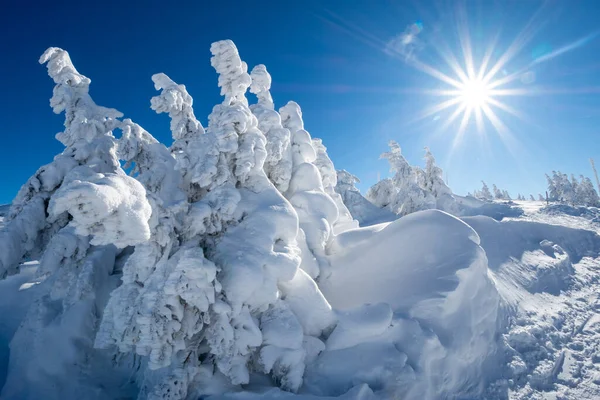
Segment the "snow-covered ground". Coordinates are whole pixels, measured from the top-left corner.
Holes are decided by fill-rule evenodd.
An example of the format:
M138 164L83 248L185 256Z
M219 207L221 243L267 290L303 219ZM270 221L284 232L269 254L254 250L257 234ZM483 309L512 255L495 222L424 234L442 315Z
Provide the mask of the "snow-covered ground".
M453 195L428 149L425 169L410 166L395 141L385 154L395 175L374 185L364 198L355 186L358 179L346 171L336 171L324 144L305 130L300 106L291 100L277 111L270 93L271 78L264 65L255 65L250 75L233 42L225 40L211 45L212 60L224 100L213 108L206 130L195 116L187 89L160 72L152 77L158 93L151 101L153 111L169 114L173 142L169 148L120 112L96 105L89 94L90 80L76 70L65 50L50 47L41 58L56 85L51 103L56 113L66 112L65 131L55 136L66 147L50 164L43 166L21 187L8 216L6 206L0 206L0 395L4 399L253 399L258 398L375 400L502 399L600 399L600 211L595 208L521 201L494 202ZM251 106L245 95L249 88L259 101ZM121 129L118 139L111 131Z
M506 366L503 378L490 385L486 399L600 399L600 252L600 225L597 221L598 210L593 208L574 208L563 205L547 205L543 202L515 201L525 214L518 218L509 218L499 223L480 217L463 218L480 234L481 244L488 256L490 272L509 312L508 331L504 334L506 355L511 359Z
M347 231L337 236L330 249L331 270L320 282L321 291L337 312L337 325L308 363L301 395L287 394L257 381L240 392L210 397L216 399L288 398L307 399L380 399L392 397L437 399L461 393L462 398L479 398L475 394L468 396L469 388L485 383L484 399L600 399L600 240L596 209L574 209L567 206L550 206L536 202L516 202L524 212L522 216L498 221L486 216L463 217L462 221L438 211L418 212L395 221ZM23 269L20 275L4 281L0 306L4 317L0 334L4 344L0 349L0 373L4 377L8 362L8 343L36 290L36 285L28 284L36 267L35 262Z

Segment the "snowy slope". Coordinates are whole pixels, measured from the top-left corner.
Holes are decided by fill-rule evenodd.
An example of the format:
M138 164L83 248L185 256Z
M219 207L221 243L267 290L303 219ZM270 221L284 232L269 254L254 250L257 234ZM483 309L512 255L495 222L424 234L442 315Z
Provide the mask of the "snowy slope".
M517 202L524 211L523 217L499 222L483 217L463 218L480 234L482 246L488 255L491 274L502 298L508 309L508 329L504 335L506 360L502 378L491 385L486 395L488 399L582 399L600 399L599 341L600 337L600 283L598 278L600 271L600 226L594 221L595 209L576 212L566 206L552 206L548 210L542 202Z

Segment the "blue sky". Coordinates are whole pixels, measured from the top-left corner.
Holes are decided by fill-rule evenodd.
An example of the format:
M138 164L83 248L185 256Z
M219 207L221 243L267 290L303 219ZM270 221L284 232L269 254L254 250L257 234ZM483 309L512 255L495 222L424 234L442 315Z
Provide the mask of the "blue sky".
M293 99L302 106L307 131L323 140L337 168L348 169L360 178L363 191L389 172L386 163L378 158L391 138L399 142L411 164L420 164L424 146L429 146L448 176L450 186L459 194L480 186L480 179L516 193L535 194L545 191L544 173L554 169L591 176L588 159L593 156L600 164L600 39L597 35L600 1L470 1L461 6L458 2L396 1L284 1L232 2L182 1L57 2L5 1L0 17L2 94L0 98L0 203L9 203L20 187L33 172L63 150L53 136L62 129L63 115L54 115L49 106L53 83L37 60L49 45L68 50L77 69L92 80L91 95L99 105L115 108L142 125L166 145L170 144L169 119L150 110L150 99L155 93L150 76L160 71L186 86L194 98L195 113L205 126L213 105L221 101L215 72L210 65L210 42L232 38L248 66L265 63L273 78L272 94L278 107ZM467 28L476 70L494 38L498 38L490 59L490 67L503 57L515 39L522 45L498 72L497 78L519 73L506 87L527 94L498 98L520 116L500 109L493 109L515 139L509 147L485 117L480 130L473 119L465 126L461 141L453 147L461 118L442 129L454 107L418 119L428 108L446 99L428 92L450 87L423 70L423 64L456 79L438 51L442 47L463 61L458 31ZM407 32L415 33L406 44L386 52L390 41Z

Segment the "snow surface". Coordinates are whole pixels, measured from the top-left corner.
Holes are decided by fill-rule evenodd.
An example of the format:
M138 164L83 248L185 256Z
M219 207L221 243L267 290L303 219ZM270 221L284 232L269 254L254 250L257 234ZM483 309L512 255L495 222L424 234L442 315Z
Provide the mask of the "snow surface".
M291 100L277 111L270 90L272 78L263 64L249 71L233 42L226 40L211 45L212 61L224 101L214 107L205 130L194 114L192 96L162 72L151 77L160 93L151 100L151 108L170 117L173 142L169 148L118 111L96 105L88 94L91 80L77 72L65 50L50 47L42 57L56 86L50 103L56 113L65 112L65 130L56 136L66 149L27 180L11 206L0 206L0 395L1 399L254 399L258 398L375 400L380 399L600 399L600 209L530 201L485 201L453 194L428 149L424 169L409 166L396 142L386 154L395 175L376 184L364 198L354 185L359 180L347 171L336 171L323 142L306 131L300 106ZM591 185L583 178L577 186L591 199ZM249 105L245 92L255 93L259 103ZM119 140L112 135L113 128L123 131Z

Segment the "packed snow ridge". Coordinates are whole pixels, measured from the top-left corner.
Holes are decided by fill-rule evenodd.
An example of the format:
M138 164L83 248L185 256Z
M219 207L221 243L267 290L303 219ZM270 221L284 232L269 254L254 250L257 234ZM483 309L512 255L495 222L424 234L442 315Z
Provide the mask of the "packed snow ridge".
M277 110L270 92L271 76L263 64L249 69L231 40L215 42L210 49L223 101L215 105L204 126L194 113L192 94L161 72L151 77L158 94L149 101L154 112L168 115L173 141L168 148L139 125L116 110L96 105L88 93L91 80L77 71L65 50L51 47L40 57L55 85L50 103L55 113L65 113L64 131L55 136L66 148L25 183L9 207L0 207L0 382L2 399L241 399L264 398L317 399L471 399L542 398L547 394L568 398L600 395L598 280L600 241L597 209L560 205L544 207L538 202L504 203L454 195L429 149L425 150L425 169L409 165L396 141L384 155L394 175L375 184L364 197L355 186L359 179L346 170L337 171L321 139L313 138L304 125L301 107L292 100ZM248 90L257 98L253 105L246 98Z

